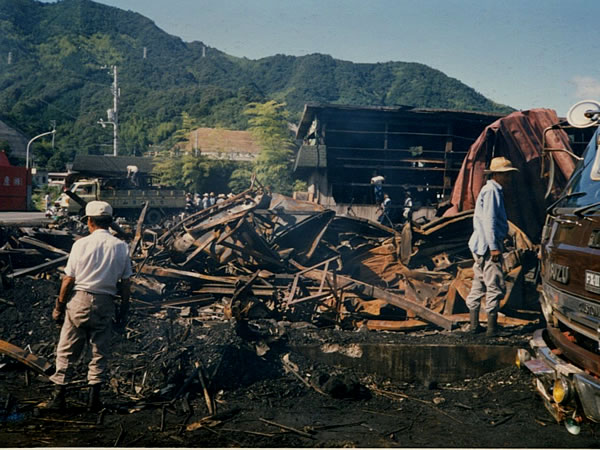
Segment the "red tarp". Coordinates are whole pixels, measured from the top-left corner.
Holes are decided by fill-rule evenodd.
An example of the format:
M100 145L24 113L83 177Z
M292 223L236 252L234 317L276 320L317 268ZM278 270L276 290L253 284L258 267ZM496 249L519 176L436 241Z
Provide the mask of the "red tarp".
M515 112L489 125L470 148L459 173L451 197L452 206L443 216L449 216L465 210L473 209L477 195L486 181L484 170L494 156L505 156L521 171L514 176L512 185L505 189L505 201L508 219L524 231L534 242L538 241L544 223L546 203L544 196L548 181L540 177L543 134L545 129L560 122L554 110L546 109L533 109L527 111ZM560 192L576 166L573 160L566 152L551 152L556 164L555 192ZM561 129L546 132L546 148L562 148L571 151L567 134Z
M28 169L20 167L11 166L5 153L0 151L0 211L23 211L27 210L27 185L29 181Z

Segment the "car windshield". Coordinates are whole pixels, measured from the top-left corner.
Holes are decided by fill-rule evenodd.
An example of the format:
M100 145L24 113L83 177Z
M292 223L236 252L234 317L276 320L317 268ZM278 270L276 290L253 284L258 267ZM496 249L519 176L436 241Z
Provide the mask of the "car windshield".
M71 188L70 190L75 193L79 195L88 195L93 193L94 189L94 185L90 184L77 185L77 183L75 183Z
M557 207L578 208L600 202L600 156L597 144L600 130L596 130L585 151L583 156L583 160L579 161L563 194L565 198ZM568 195L575 193L579 195Z

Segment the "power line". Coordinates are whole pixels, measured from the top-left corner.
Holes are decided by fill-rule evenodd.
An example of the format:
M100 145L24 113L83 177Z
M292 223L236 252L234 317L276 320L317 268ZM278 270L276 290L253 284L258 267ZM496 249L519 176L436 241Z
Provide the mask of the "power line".
M50 107L55 109L66 115L75 120L78 120L78 118L63 110L44 100L40 98L35 98L32 100L36 100L41 102L44 103Z

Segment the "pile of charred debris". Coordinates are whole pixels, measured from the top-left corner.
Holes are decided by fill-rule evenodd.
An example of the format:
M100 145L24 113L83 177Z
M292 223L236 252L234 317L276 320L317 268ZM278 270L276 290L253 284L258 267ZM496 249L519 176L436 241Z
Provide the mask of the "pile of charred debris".
M252 189L213 207L187 217L161 234L138 225L130 250L135 261L134 298L143 307L178 307L180 314L220 315L236 321L250 332L263 332L260 323L305 322L318 327L338 326L344 329L408 330L430 326L450 330L467 321L465 301L472 278L472 261L467 242L472 230L472 216L469 212L434 221L420 227L407 225L399 231L356 217L340 216L318 205ZM522 231L511 225L509 242L505 254L507 293L502 303L500 324L509 326L526 324L530 320L519 313L523 305L526 274L535 278L536 259L533 245Z
M385 331L435 334L467 329L468 313L464 300L469 291L472 277L472 260L467 245L472 229L472 214L467 212L420 225L408 224L398 231L357 217L339 216L321 206L253 188L205 210L152 227L144 227L145 207L136 224L114 223L115 232L129 241L134 268L131 318L123 335L115 338L110 391L130 401L113 407L131 412L158 407L161 411L160 429L164 429L168 414L178 412L184 417L179 428L191 430L213 426L237 412L220 407L224 390L287 374L301 387L315 395L362 399L381 389L380 385L368 388L355 377L336 377L331 369L323 369L320 376L310 378L304 368L316 365L295 354L293 362L284 343L307 338L296 330L309 330L326 334L346 330L370 340L391 335ZM0 271L5 291L0 300L1 315L0 367L11 366L6 355L40 374L52 373L53 352L59 335L49 316L73 239L87 230L76 218L60 218L46 228L1 228ZM501 304L499 323L504 329L539 324L540 315L530 304L535 295L536 250L524 233L511 224L505 254L507 293ZM301 437L308 432L275 423L270 426ZM205 419L193 419L193 399L205 409ZM32 404L42 400L50 391L50 383L41 386ZM73 385L84 385L85 361L80 362L79 372L83 378ZM5 415L9 415L10 397L5 401ZM201 335L194 332L197 326L204 330Z
M397 331L433 327L450 330L460 327L468 319L464 300L470 289L473 261L467 245L472 229L472 213L466 212L433 221L421 226L407 224L399 231L358 217L340 216L316 204L297 200L277 194L270 195L254 188L210 208L152 229L143 227L145 208L134 228L115 224L115 231L129 241L134 270L132 295L137 309L175 309L184 317L204 317L232 319L250 332L262 332L260 323L304 322L317 327L339 327L346 329L392 330ZM61 218L57 229L21 229L22 236L5 236L2 254L6 256L3 271L5 281L32 274L47 272L64 264L73 235L85 233L85 228L75 220ZM523 310L527 282L535 278L536 257L534 246L521 230L511 223L504 256L507 292L501 303L500 324L504 326L523 326L536 317ZM46 261L31 265L34 256L42 256Z

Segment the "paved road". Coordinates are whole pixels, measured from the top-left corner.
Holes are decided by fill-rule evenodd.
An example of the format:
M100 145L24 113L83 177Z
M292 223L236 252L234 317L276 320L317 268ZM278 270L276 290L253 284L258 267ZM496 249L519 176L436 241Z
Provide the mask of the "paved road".
M0 225L34 226L42 226L50 223L50 220L46 218L44 213L36 211L37 212L0 212Z

